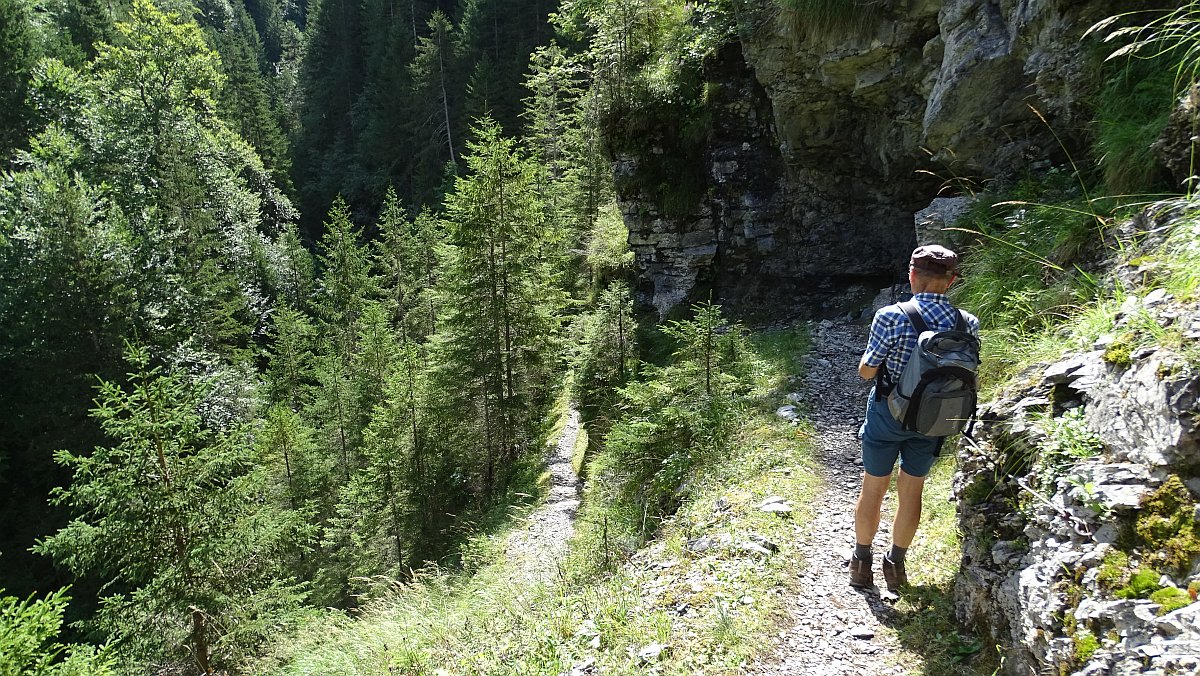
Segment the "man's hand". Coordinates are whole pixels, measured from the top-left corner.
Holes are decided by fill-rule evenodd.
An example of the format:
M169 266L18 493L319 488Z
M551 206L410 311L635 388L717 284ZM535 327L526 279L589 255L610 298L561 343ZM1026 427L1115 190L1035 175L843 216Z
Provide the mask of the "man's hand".
M866 362L866 358L865 354L858 367L858 371L861 377L865 380L870 380L874 379L879 369L877 366L869 366Z

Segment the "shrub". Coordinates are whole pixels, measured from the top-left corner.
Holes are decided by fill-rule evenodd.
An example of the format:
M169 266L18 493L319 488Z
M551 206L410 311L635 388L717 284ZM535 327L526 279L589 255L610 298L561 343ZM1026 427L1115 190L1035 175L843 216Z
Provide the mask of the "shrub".
M113 674L115 670L107 648L97 649L90 647L74 646L69 648L57 641L68 599L62 589L42 599L20 599L5 595L0 588L0 674L41 674L47 676L76 676Z

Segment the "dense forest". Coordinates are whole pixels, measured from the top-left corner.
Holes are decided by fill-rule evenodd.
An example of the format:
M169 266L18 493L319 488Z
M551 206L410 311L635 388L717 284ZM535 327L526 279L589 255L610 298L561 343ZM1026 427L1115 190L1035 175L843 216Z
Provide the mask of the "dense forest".
M580 1L561 9L544 0L380 1L203 0L199 1L0 0L0 411L0 580L5 613L33 628L2 646L20 664L54 673L97 673L109 668L190 671L234 668L278 629L315 607L349 608L380 577L402 580L428 562L453 563L461 536L505 504L514 478L537 460L541 421L569 363L585 361L580 390L600 392L627 375L632 326L624 235L598 130L630 85L627 74L664 39L691 40L673 5L648 3L637 11ZM45 648L61 627L64 644Z
M0 0L0 523L0 674L330 673L327 661L358 650L371 614L407 629L440 608L448 625L381 633L367 673L564 672L577 662L606 672L646 667L643 649L687 665L725 664L739 671L778 634L771 593L780 595L809 510L817 508L811 427L795 418L805 351L833 322L783 324L816 282L839 287L824 312L849 329L892 261L841 269L911 236L913 209L945 195L965 203L954 221L969 273L955 299L985 320L984 380L1000 384L1067 343L1063 326L1087 323L1081 344L1097 346L1105 330L1129 367L1136 340L1176 340L1166 324L1121 330L1125 287L1101 281L1134 206L1193 185L1195 118L1194 58L1147 29L1114 28L1105 47L1083 31L1111 9L1098 3L1017 3L1021 21L999 22L996 3L980 2L961 17L939 3L820 0L407 0ZM541 458L563 420L581 413L574 471L587 479L570 560L555 572L562 588L513 600L510 571L482 555L548 491ZM953 614L953 565L909 602L909 644L952 665L981 650ZM790 297L756 334L722 316L720 275L738 279ZM669 541L641 559L664 605L638 617L638 586L618 570L674 516L684 515ZM958 42L960 27L984 49L1004 30L1038 32L1032 53L984 60ZM1178 258L1179 298L1196 299L1195 237L1181 228L1180 248L1134 259ZM921 126L938 123L966 139L937 172ZM673 621L710 622L715 652L692 651ZM944 502L933 557L953 561L959 533ZM1183 46L1197 44L1200 6L1153 26L1185 26ZM701 569L676 599L659 578ZM995 111L986 108L995 72L1010 78ZM1061 86L1044 115L1025 94ZM964 168L971 152L1017 165ZM1061 40L1088 45L1075 64Z

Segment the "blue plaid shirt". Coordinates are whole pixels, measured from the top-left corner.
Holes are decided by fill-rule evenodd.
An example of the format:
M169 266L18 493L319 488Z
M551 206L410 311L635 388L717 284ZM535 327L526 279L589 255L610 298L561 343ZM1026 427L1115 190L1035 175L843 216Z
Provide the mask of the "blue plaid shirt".
M877 311L873 319L864 358L868 366L877 367L885 362L889 381L893 383L899 378L916 345L917 332L898 305L889 305ZM952 330L957 322L957 312L944 294L923 292L915 295L920 314L931 331ZM972 314L964 312L968 330L978 338L979 332L979 320Z

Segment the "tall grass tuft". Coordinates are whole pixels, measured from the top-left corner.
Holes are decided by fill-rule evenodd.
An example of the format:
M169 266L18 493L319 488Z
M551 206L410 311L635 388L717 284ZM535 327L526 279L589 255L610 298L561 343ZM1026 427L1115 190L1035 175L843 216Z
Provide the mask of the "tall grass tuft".
M1131 40L1108 55L1108 61L1128 56L1142 59L1155 60L1166 58L1175 64L1174 68L1176 88L1180 93L1200 77L1200 0L1189 0L1173 10L1149 11L1127 13L1109 17L1092 26L1085 35L1102 34L1105 42ZM1141 25L1114 27L1126 21L1136 21ZM1149 21L1139 21L1142 17L1152 17Z
M1097 103L1095 118L1095 150L1105 186L1110 194L1132 194L1162 190L1170 187L1170 177L1163 162L1153 148L1166 126L1175 101L1173 76L1164 62L1157 60L1132 64L1108 81Z
M1105 256L1104 239L1105 218L1095 212L1097 203L1081 198L1070 174L1058 173L1036 181L1027 179L1008 194L1009 200L982 199L956 226L974 239L968 243L962 270L962 282L951 291L956 301L980 316L984 333L981 378L989 389L1047 351L1062 348L1057 332L1097 298L1099 291L1095 278L1085 271L1092 262Z
M1120 14L1106 18L1089 28L1085 35L1102 35L1105 42L1126 43L1110 53L1106 60L1125 58L1143 61L1174 76L1169 91L1173 95L1167 107L1168 115L1178 97L1188 94L1193 111L1200 108L1196 83L1200 76L1200 0L1189 0L1172 10L1153 10ZM1146 137L1158 122L1152 115L1142 127L1125 125L1116 126L1111 141L1124 148L1141 146L1142 150L1130 157L1132 168L1145 168ZM1195 188L1196 159L1196 144L1193 140L1190 144L1192 156L1188 182L1189 192ZM1117 179L1127 178L1119 163L1123 160L1117 153L1109 165L1115 171ZM1194 111L1191 122L1191 136L1195 137L1200 119ZM1131 117L1140 117L1132 104L1129 109ZM1106 157L1111 149L1100 148ZM1129 21L1137 24L1121 26Z
M851 34L862 31L875 17L878 10L885 4L886 0L777 0L784 23L795 32L805 36L809 39L816 39L822 36Z

